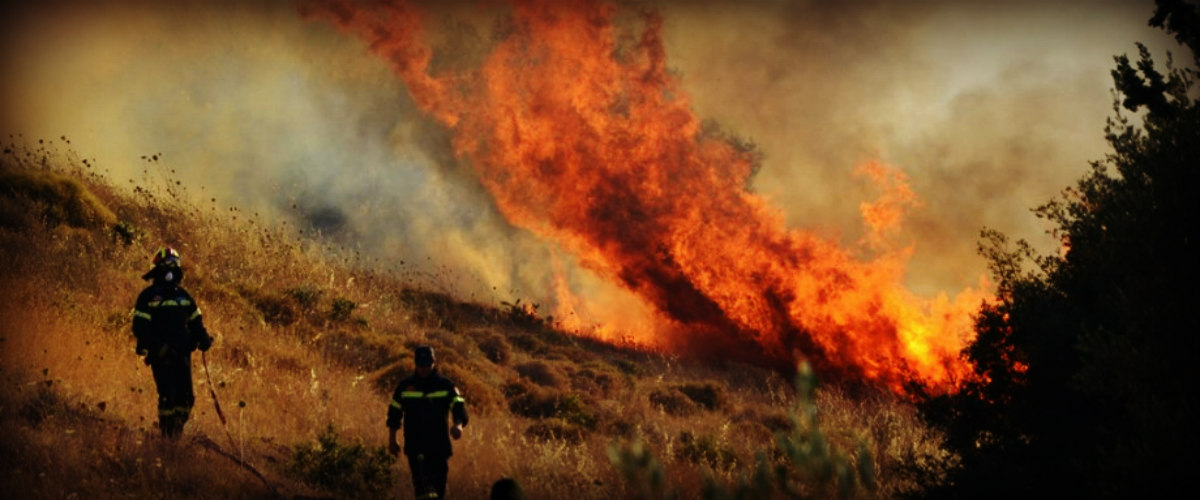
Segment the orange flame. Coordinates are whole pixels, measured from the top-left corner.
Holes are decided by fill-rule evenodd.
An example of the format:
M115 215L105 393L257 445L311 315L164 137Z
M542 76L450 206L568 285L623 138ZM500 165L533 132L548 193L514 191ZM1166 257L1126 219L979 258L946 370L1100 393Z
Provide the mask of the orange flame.
M314 13L365 39L407 85L416 103L454 131L457 153L469 159L508 221L558 242L586 267L641 296L673 328L656 330L644 343L764 359L793 368L798 357L809 360L826 373L863 378L901 391L904 384L914 380L935 391L951 391L972 372L959 353L973 335L971 315L986 294L968 289L952 300L942 295L930 301L913 296L900 284L910 249L890 250L887 242L916 198L897 169L868 163L860 170L885 190L879 200L860 206L869 230L868 244L882 255L866 261L816 235L786 227L781 212L747 189L755 158L726 140L703 130L684 92L666 67L661 18L646 13L639 40L624 38L614 24L615 6L597 1L561 2L515 1L510 25L479 69L431 76L429 70L432 51L422 37L420 12L405 4L378 4L368 8L344 2L318 6ZM575 308L577 303L560 281L555 292Z

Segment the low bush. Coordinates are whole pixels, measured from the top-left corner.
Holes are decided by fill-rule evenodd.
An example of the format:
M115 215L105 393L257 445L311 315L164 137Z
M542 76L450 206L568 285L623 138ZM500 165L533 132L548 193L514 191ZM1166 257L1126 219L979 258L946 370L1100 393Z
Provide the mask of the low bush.
M556 388L560 388L566 385L563 375L553 366L541 361L534 361L520 364L515 367L518 374L543 387Z
M677 386L678 390L698 405L706 410L712 411L722 408L725 404L726 397L723 388L712 382L701 383L689 383Z
M487 359L496 364L501 365L507 364L512 357L511 347L507 341L499 335L492 335L482 338L478 343L479 349L483 352Z
M649 394L648 398L651 405L671 415L678 416L688 416L696 413L698 409L696 404L687 396L675 388L669 388L664 390L660 389L655 390Z
M395 480L394 467L395 458L382 446L366 447L360 442L345 444L340 441L333 427L329 425L318 437L316 442L303 443L295 446L285 469L288 474L311 486L317 487L347 498L383 498L389 495Z
M351 300L339 297L332 301L329 313L329 319L339 322L349 320L353 311L357 306L357 304Z
M575 394L566 394L538 388L531 389L510 399L510 410L515 414L531 418L558 418L570 423L589 429L595 428L598 420L597 415L581 397Z

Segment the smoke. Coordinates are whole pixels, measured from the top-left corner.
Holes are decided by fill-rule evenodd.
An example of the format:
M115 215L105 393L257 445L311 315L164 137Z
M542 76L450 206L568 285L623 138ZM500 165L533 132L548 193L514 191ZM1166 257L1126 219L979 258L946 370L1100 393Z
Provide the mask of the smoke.
M83 2L13 6L5 24L2 132L32 139L66 136L81 154L94 158L118 180L144 181L142 155L161 154L162 170L172 169L199 201L215 197L222 206L235 206L277 221L286 220L427 279L426 284L482 299L490 298L493 286L502 298L535 292L529 283L545 279L519 263L546 260L546 246L513 229L500 218L474 178L454 160L445 131L415 110L405 91L381 62L364 54L362 45L322 26L302 21L291 2Z
M0 133L32 138L67 136L82 154L95 158L118 178L142 179L140 156L157 152L198 197L310 226L332 240L429 275L453 292L484 299L570 303L556 292L556 275L587 301L572 305L582 322L602 310L634 311L633 317L651 315L643 303L578 266L571 255L506 222L471 171L452 153L450 133L419 111L391 70L357 41L324 24L304 21L292 2L73 2L4 6ZM834 240L855 241L862 237L859 207L872 193L851 171L867 159L903 168L920 202L906 224L915 250L907 282L919 293L951 292L977 283L985 266L975 254L976 234L984 225L1038 241L1042 229L1027 212L1086 171L1086 161L1103 157L1103 119L1108 113L1111 58L1141 39L1153 48L1173 46L1144 25L1153 8L1148 2L1006 3L918 2L678 2L623 4L628 10L657 9L662 12L668 67L677 73L697 115L757 144L765 159L751 187L784 212L789 226L812 228ZM429 29L435 70L476 66L502 24L503 6L435 3Z
M1153 1L996 2L778 1L748 2L733 8L726 2L674 2L664 5L668 53L698 113L756 142L766 157L753 188L784 209L791 226L817 228L848 242L860 237L856 205L866 194L850 173L857 164L873 159L903 168L922 202L907 224L915 249L907 280L914 291L928 294L977 284L984 262L975 253L977 234L986 225L1050 250L1057 244L1044 234L1045 227L1029 213L1088 171L1088 161L1102 159L1108 148L1102 135L1106 117L1110 115L1112 55L1133 51L1136 40L1159 52L1178 46L1159 31L1147 26Z

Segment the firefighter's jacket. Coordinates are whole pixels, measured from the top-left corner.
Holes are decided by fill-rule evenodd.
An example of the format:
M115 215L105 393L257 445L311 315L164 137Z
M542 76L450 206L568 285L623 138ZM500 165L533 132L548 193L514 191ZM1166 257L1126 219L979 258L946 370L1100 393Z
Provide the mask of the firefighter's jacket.
M423 455L430 457L448 457L452 455L448 418L452 418L454 423L466 426L468 419L464 399L451 380L441 376L436 370L423 378L415 374L401 381L397 386L387 413L387 426L393 430L403 426L404 452L408 456Z
M133 333L137 340L137 352L147 356L147 361L152 363L159 358L174 355L185 355L193 351L199 346L211 345L212 340L204 326L200 310L192 297L182 288L176 285L167 283L156 283L146 288L139 296L135 306L133 322Z

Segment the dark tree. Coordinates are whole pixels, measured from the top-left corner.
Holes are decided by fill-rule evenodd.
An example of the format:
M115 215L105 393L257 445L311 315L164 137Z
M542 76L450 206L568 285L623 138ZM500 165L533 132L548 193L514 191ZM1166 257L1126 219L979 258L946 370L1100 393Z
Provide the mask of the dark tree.
M1113 73L1117 96L1105 133L1113 151L1102 161L1093 162L1090 174L1034 213L1052 223L1065 251L1057 255L1037 255L1024 241L1012 242L998 232L986 230L980 246L998 283L999 301L983 307L977 321L978 337L966 351L981 378L957 395L925 399L921 409L929 420L947 430L948 444L963 460L936 495L954 497L1042 496L1093 497L1167 496L1186 489L1197 464L1197 379L1200 338L1196 239L1200 206L1200 106L1191 88L1196 68L1176 69L1168 55L1165 73L1160 71L1142 44L1136 61L1118 55ZM1179 0L1159 0L1150 24L1168 30L1193 56L1188 65L1200 66L1200 26L1195 5Z

